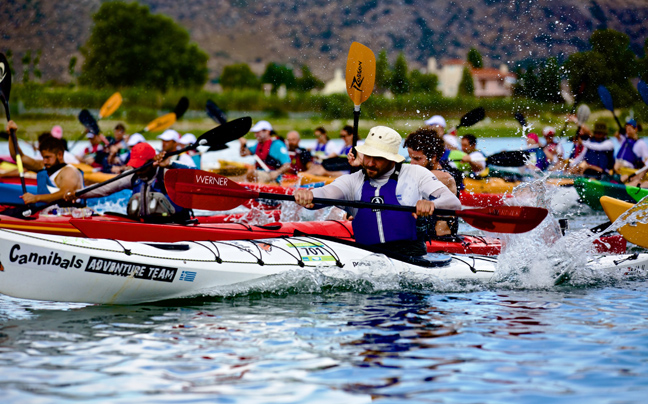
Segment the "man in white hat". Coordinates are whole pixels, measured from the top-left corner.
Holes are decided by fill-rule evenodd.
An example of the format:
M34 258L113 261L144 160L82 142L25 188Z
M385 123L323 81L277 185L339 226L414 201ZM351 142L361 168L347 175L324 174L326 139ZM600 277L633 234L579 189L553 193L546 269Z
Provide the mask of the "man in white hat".
M371 129L363 145L356 147L363 170L339 177L332 184L316 189L300 189L295 192L295 202L307 208L314 208L313 199L315 197L412 206L416 205L416 213L363 208L353 210L353 226L356 242L367 245L379 245L384 249L412 256L426 255L426 248L424 242L417 239L416 222L417 216L431 216L436 207L447 209L461 209L461 204L457 197L426 168L415 165L401 165L405 158L398 153L402 138L395 130L384 126L378 126Z
M446 149L451 150L460 150L460 144L458 139L456 135L456 131L453 133L445 133L447 125L446 120L440 115L435 115L425 121L425 124L432 128L436 130L443 139L445 143Z
M180 144L180 136L178 132L172 129L168 129L157 137L162 141L162 151L169 153L177 150ZM171 157L172 161L176 161L183 165L191 168L195 168L196 166L192 158L184 153L182 154Z
M277 139L272 136L273 129L271 125L268 121L263 120L256 123L249 131L254 133L257 140L257 144L251 147L247 147L247 141L243 138L239 139L241 145L240 154L242 156L254 155L256 162L256 170L248 172L247 179L251 181L268 182L278 181L280 177L291 169L291 161L285 143Z

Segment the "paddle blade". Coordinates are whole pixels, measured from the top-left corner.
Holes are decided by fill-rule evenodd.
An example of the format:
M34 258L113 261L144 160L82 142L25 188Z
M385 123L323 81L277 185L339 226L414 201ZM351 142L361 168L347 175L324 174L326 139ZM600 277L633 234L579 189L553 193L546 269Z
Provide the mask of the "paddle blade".
M519 112L518 112L514 114L515 118L519 123L522 127L526 127L526 122L525 118L523 114Z
M529 157L529 152L524 150L519 150L517 151L503 151L490 156L487 159L487 164L490 165L505 167L518 167L525 166L527 161Z
M223 124L227 122L227 118L224 112L211 100L207 100L206 105L206 109L207 115L211 118L216 122L220 124Z
M109 98L103 105L100 110L99 115L99 119L105 118L113 114L119 107L122 103L122 98L121 93L117 92L112 95Z
M347 93L355 105L358 106L368 99L373 91L375 81L376 61L374 53L367 47L357 42L353 42L350 48L347 60L346 71L346 79Z
M78 118L80 122L89 132L94 134L98 134L101 132L95 119L87 109L84 109L79 113Z
M176 204L185 208L221 211L235 208L250 199L258 197L259 193L247 189L226 177L200 170L190 169L170 169L165 174L165 184L169 198Z
M579 125L581 126L585 123L586 123L589 118L591 113L590 108L585 104L583 104L578 108L577 113L577 120Z
M346 157L331 157L322 161L322 166L325 170L330 171L350 171L351 167Z
M468 112L461 117L460 123L458 127L469 127L479 122L485 118L485 109L482 107L478 107Z
M167 129L173 125L176 121L176 114L172 112L159 117L152 121L144 128L143 132L151 132L162 131Z
M531 207L509 206L503 206L501 207L494 207L457 211L457 216L461 217L470 225L481 230L498 233L517 234L527 232L535 228L545 219L548 214L548 210L543 208Z
M11 75L11 71L9 63L4 53L0 53L0 90L3 96L3 104L8 104L10 97L12 76Z
M598 88L598 93L601 100L605 108L609 110L610 111L614 111L614 109L612 97L609 91L605 86L601 85Z
M210 146L210 150L222 150L227 148L226 143L238 139L248 133L252 125L252 119L249 117L242 117L223 124L210 130L199 137L196 144L201 145Z
M180 119L185 113L187 110L189 105L189 101L188 98L183 96L179 101L175 108L174 109L173 113L174 112L176 116L176 120Z
M648 85L647 83L643 81L639 81L638 86L637 84L637 89L643 101L648 105Z

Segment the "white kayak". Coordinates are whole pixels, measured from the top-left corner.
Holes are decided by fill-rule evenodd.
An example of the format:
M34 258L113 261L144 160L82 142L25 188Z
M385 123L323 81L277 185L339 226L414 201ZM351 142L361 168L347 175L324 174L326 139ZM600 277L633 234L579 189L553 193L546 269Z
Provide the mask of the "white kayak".
M209 241L169 243L128 242L104 239L91 239L0 230L0 293L15 297L39 300L109 304L134 304L171 299L209 295L214 288L249 284L293 271L312 270L333 278L348 279L348 275L374 271L377 267L388 268L390 272L413 278L448 280L472 280L487 282L493 278L497 264L497 258L463 255L428 254L427 260L404 261L366 250L345 242L313 237L290 237L259 240ZM606 257L592 263L592 268L616 271L645 271L648 266L648 253Z

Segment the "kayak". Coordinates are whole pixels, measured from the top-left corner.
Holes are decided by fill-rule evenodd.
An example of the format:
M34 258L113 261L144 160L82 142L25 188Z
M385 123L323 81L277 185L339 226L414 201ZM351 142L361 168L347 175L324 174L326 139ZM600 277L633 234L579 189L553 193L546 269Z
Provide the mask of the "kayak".
M645 207L639 206L635 204L606 196L602 196L600 202L603 208L610 221L615 221L630 209L637 208L628 213L634 215L635 210L640 213L630 219L627 224L618 229L619 233L627 240L644 248L648 248L648 217L646 217L646 211Z
M53 301L107 304L134 304L180 298L196 297L258 284L282 276L307 272L335 279L371 277L379 267L380 272L422 281L468 281L489 282L496 272L497 260L489 257L430 254L424 258L409 259L386 255L360 247L353 243L308 236L252 240L220 241L199 241L172 243L129 242L104 239L86 239L0 230L0 255L2 262L0 273L0 293L19 298ZM601 257L590 262L587 269L612 273L644 275L648 261L648 254Z
M23 201L20 197L23 193L21 182L19 177L3 177L0 181L0 205L22 205ZM36 179L25 178L27 192L34 194L37 193Z
M579 178L574 180L574 185L582 201L593 209L598 210L602 209L600 198L603 196L607 196L627 202L637 202L648 195L648 189L617 184L609 182L586 178Z

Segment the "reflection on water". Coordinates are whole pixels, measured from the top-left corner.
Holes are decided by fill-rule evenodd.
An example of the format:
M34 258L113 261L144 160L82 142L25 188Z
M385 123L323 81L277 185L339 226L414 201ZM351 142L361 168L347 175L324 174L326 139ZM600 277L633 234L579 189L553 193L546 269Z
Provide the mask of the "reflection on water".
M257 294L239 298L185 301L185 305L170 304L118 307L35 303L1 297L0 357L2 402L96 402L115 403L138 402L365 402L376 400L387 402L542 402L555 399L601 402L612 396L618 401L639 402L647 392L648 355L647 288L643 283L629 283L622 289L543 291L489 291L437 294L395 291L369 294L334 292L311 295L272 296Z

